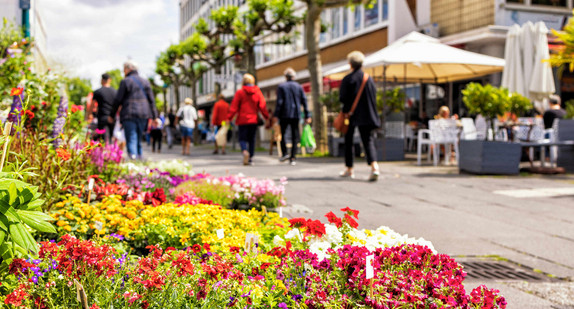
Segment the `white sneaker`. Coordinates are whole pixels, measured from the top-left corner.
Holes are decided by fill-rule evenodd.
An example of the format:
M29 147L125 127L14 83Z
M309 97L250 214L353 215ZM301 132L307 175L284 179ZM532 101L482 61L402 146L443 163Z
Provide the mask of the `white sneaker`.
M372 171L368 179L368 181L372 182L376 182L378 180L379 176L379 174L380 174L378 170L374 171Z
M344 178L348 178L353 179L355 178L355 176L353 172L350 172L346 170L347 171L340 172L339 176Z

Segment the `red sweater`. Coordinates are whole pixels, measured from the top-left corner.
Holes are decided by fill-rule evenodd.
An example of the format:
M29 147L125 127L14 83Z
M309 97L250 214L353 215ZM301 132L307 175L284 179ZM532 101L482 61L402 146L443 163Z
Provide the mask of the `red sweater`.
M212 118L212 124L216 126L221 126L222 122L226 120L227 120L227 116L229 111L229 104L224 100L219 100L214 104Z
M238 90L235 95L230 107L227 118L231 120L237 113L236 125L257 124L258 120L258 110L266 120L270 117L266 108L266 102L260 89L256 86L242 86L242 89Z

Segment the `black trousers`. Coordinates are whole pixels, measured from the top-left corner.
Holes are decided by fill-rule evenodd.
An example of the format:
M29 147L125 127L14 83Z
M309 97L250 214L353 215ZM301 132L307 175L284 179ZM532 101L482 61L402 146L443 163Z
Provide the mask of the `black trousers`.
M115 122L109 123L108 118L109 117L103 117L102 119L98 118L98 126L97 126L99 130L105 129L105 131L101 136L100 134L100 139L104 141L107 144L109 144L113 135L114 128L115 126Z
M150 133L152 146L153 151L155 151L156 147L156 142L157 144L158 150L162 150L161 149L162 138L163 134L161 129L152 129Z
M292 141L291 154L290 158L295 159L297 152L297 146L300 138L299 127L299 119L293 118L280 118L281 135L282 137L280 145L281 145L282 155L285 156L287 155L287 150L285 138L285 132L289 126L291 130L291 137Z
M376 160L376 153L374 131L375 127L371 126L358 126L359 131L366 157L367 163L369 165ZM350 168L353 167L354 151L354 142L353 138L355 130L355 126L351 124L345 136L345 162L346 166Z
M256 139L256 131L258 127L257 124L249 124L245 125L238 125L238 138L240 146L242 151L247 149L250 155L250 158L254 156L255 147Z

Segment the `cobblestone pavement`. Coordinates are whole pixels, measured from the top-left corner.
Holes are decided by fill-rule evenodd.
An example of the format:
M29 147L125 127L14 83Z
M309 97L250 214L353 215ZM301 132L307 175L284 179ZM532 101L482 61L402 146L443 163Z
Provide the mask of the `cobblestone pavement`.
M181 147L177 146L163 154L151 153L147 147L146 157L150 160L181 159L190 162L196 172L206 172L216 175L231 173L242 173L248 176L265 177L277 180L285 175L288 179L286 195L289 206L283 214L291 217L302 216L320 219L328 212L349 206L360 210L359 220L360 228L375 228L383 224L401 233L430 240L438 251L457 258L488 257L493 261L507 260L526 269L550 277L559 277L549 282L510 279L504 276L500 279L468 279L466 285L470 289L482 283L500 289L507 298L510 308L574 308L574 175L546 176L479 176L459 174L456 167L416 166L414 160L381 163L381 178L375 183L366 182L369 171L363 159L356 162L356 180L345 180L337 176L343 167L343 158L300 158L295 166L280 162L266 152L257 152L252 166L242 166L239 152L228 151L227 155L212 155L211 145L193 147L191 156L180 156Z

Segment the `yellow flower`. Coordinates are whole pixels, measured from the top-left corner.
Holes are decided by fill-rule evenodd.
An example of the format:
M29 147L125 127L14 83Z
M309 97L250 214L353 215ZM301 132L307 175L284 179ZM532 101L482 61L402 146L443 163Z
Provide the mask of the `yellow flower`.
M71 226L67 225L63 227L63 229L69 232L71 232L72 229Z
M61 227L68 224L66 223L68 222L62 221L61 220L56 223L57 225L57 226Z

